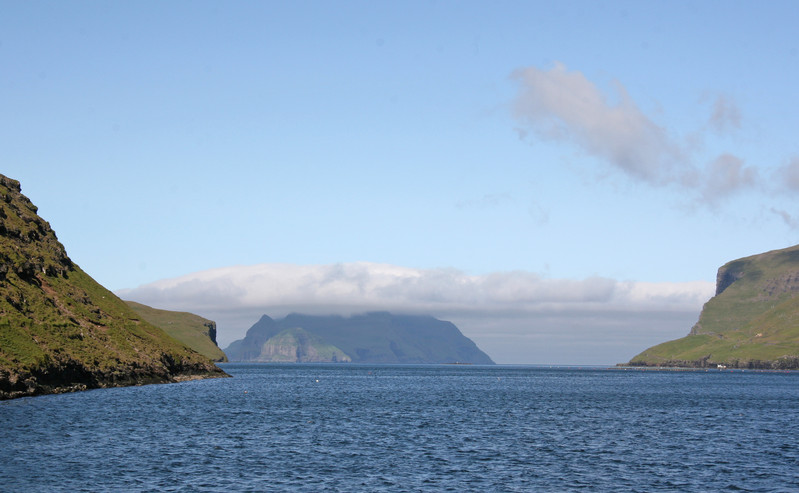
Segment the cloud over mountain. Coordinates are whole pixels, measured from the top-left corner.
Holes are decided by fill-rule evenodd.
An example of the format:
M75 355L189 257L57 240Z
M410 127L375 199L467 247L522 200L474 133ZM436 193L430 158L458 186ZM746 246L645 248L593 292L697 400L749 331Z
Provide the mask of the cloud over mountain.
M358 262L326 265L265 264L229 267L199 272L117 292L121 297L161 308L194 312L218 321L222 346L240 337L263 314L279 317L292 312L314 314L350 314L381 310L403 313L428 314L454 322L497 361L554 363L547 340L537 340L538 336L554 331L550 341L561 341L561 363L570 359L569 351L587 351L585 346L607 338L598 334L598 327L611 327L609 333L618 333L619 361L639 346L638 340L662 340L664 328L679 336L688 332L702 305L713 293L713 284L704 282L672 283L625 282L596 277L581 280L547 279L528 271L500 272L476 276L452 269L416 269L383 264ZM686 322L673 325L675 318ZM525 355L516 352L527 347Z

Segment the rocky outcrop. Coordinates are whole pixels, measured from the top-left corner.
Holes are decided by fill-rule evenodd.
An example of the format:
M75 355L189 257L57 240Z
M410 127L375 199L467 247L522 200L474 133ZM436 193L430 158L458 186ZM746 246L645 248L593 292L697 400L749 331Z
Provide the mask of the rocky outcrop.
M208 321L203 324L207 329L206 335L218 348L217 338L216 340L217 334L217 329L216 322L212 321Z
M48 360L40 364L17 370L0 369L0 399L5 399L46 394L63 393L99 388L103 388L177 382L205 378L226 376L221 370L201 367L184 359L176 360L171 355L163 353L159 364L122 363L114 367L94 368L84 362L73 359Z
M350 362L352 359L340 349L323 341L300 328L285 330L269 338L261 347L260 354L251 361L264 362L297 362L301 363L324 362L334 363L339 362Z
M725 265L718 269L716 279L716 290L715 295L718 296L731 285L740 279L744 276L744 269L746 265L746 261L741 260L735 261Z
M142 320L115 295L97 283L70 260L49 224L38 216L36 207L22 194L19 182L0 175L0 318L0 399L101 387L178 381L186 379L225 376L210 360L180 344L156 327Z
M35 282L36 276L40 274L52 277L66 275L74 266L47 221L38 216L38 208L26 197L21 192L21 184L17 181L0 175L0 236L0 280L5 280L10 273L27 282Z

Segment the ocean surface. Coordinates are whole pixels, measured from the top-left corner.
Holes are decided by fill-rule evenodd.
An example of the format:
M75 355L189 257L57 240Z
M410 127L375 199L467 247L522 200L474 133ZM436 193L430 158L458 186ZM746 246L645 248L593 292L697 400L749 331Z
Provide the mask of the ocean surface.
M39 492L159 491L214 492L243 491L437 491L693 491L799 491L799 374L728 371L651 371L610 369L489 366L222 365L234 378L89 391L0 402L0 491Z

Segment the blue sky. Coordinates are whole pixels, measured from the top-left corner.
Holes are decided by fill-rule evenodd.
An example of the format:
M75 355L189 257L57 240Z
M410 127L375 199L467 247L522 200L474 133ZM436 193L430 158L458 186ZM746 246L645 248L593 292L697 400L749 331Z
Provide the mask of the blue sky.
M712 290L716 269L728 260L796 244L799 237L799 141L797 137L799 48L794 29L799 9L794 2L771 2L755 7L749 2L146 2L4 2L0 3L0 153L4 174L18 180L65 245L71 258L103 285L140 299L164 308L191 309L218 321L223 346L239 336L263 314L289 309L343 311L384 306L451 318L497 361L513 363L616 363L655 343L687 333ZM261 264L292 266L268 271L275 285L297 286L300 272L345 272L348 297L314 298L305 283L290 303L252 294L263 285L243 280ZM216 312L202 296L155 293L147 285L212 270L251 300L246 318L232 299ZM594 285L596 280L639 289L567 302L558 308L520 309L537 293ZM454 286L477 286L464 297L479 307L489 278L521 284L498 305L488 301L480 317L464 312ZM353 279L382 279L389 265L399 269L393 279L425 279L424 292L402 290L394 304L368 290L378 284ZM660 304L639 305L641 286L657 286ZM417 304L436 298L444 305Z

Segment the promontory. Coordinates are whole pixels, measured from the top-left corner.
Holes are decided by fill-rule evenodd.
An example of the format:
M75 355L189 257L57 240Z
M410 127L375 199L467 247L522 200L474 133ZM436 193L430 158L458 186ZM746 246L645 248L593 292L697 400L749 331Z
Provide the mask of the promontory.
M634 357L628 364L636 366L669 366L706 368L799 369L799 245L751 256L732 261L719 268L716 280L716 294L704 306L698 321L686 337L655 346Z
M18 181L0 175L0 399L105 387L172 382L190 379L226 376L209 358L190 349L145 320L115 295L95 281L70 259L47 221L39 217L37 208L23 195Z

